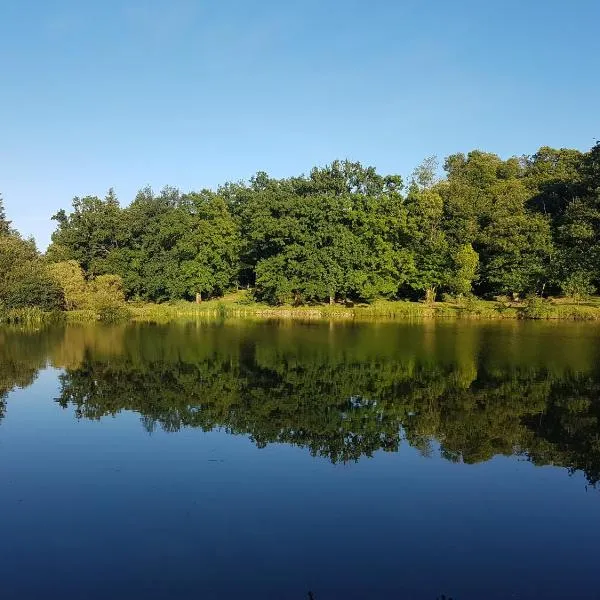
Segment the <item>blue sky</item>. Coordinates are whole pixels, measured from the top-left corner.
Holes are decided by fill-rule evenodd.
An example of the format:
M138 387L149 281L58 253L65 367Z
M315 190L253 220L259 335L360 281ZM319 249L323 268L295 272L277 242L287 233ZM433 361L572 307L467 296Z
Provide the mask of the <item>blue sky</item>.
M169 183L185 190L216 186L223 181L245 179L261 169L275 176L298 174L337 158L355 159L384 171L406 175L425 157L479 148L506 156L533 152L541 145L589 149L600 135L600 3L596 0L454 0L105 0L96 3L77 0L0 0L0 188L9 217L24 235L33 235L44 249L54 225L48 218L59 208L68 208L74 195L102 194L113 185L123 203L128 203L138 189L148 183L157 189Z

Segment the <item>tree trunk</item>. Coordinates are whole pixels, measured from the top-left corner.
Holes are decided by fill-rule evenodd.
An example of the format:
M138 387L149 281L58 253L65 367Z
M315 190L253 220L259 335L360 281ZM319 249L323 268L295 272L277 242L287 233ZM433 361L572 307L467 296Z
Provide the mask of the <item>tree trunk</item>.
M334 301L334 297L331 293L329 296L329 305L333 305L335 300Z
M434 287L430 287L425 290L425 297L426 303L431 304L435 303L436 295L436 288Z
M202 296L201 292L197 292L199 293L196 293L196 303L199 304L202 302Z

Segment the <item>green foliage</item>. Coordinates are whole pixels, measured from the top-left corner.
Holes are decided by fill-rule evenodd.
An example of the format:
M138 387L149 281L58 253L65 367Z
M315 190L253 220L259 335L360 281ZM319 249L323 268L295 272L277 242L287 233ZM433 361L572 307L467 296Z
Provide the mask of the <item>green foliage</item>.
M111 189L103 200L93 195L74 199L71 214L60 210L54 217L58 224L46 257L47 261L64 265L53 268L53 280L59 282L69 309L90 310L81 275L87 282L106 274L120 275L126 300L159 302L217 299L240 286L252 288L253 298L273 305L340 304L395 299L425 299L429 305L446 292L458 297L473 294L482 297L568 294L579 300L600 287L600 143L587 152L541 147L533 156L506 158L478 150L448 156L444 164L446 178L439 179L434 156L416 168L406 194L400 175L379 173L372 167L345 160L312 169L308 175L275 179L260 171L249 182L227 183L216 190L184 193L168 186L156 194L149 188L141 189L129 206L122 207ZM19 276L20 286L10 284L12 305L22 305L30 294L36 304L52 305L56 288L42 286L31 261ZM0 202L0 233L15 239Z
M526 299L524 305L521 309L521 313L524 318L531 319L548 319L552 314L552 307L550 301L538 296L532 295Z
M101 321L114 322L128 318L129 313L125 306L125 300L123 286L123 282L120 276L107 274L96 277L89 284L91 299L90 303Z
M8 235L11 231L11 226L10 228L11 223L6 217L4 206L1 194L0 195L0 235Z
M535 210L544 214L548 214L555 218L559 217L573 198L580 196L582 191L581 170L584 155L577 150L565 149L555 149L548 147L541 147L534 155L527 160L525 177L525 181L532 194L529 203Z
M119 203L111 188L104 200L94 196L87 196L83 198L74 198L72 203L73 211L69 216L63 209L51 217L58 222L58 227L52 236L52 242L47 252L47 257L50 261L57 262L74 260L79 263L87 275L91 277L99 274L106 273L106 261L110 252L119 247L123 233L123 224L120 218L120 210Z
M194 298L198 293L205 296L220 295L233 286L237 276L239 251L239 230L223 198L209 191L182 195L176 189L166 187L156 196L150 188L142 189L129 207L122 209L111 190L103 201L94 197L73 200L73 212L69 216L62 210L54 217L59 223L47 253L48 259L54 261L75 260L83 269L88 279L105 274L118 274L122 279L126 296L155 301L163 301L176 298Z
M589 298L595 291L595 287L592 281L592 276L589 272L581 271L576 271L567 276L561 285L563 291L566 296L577 301L583 300Z
M479 256L473 248L471 244L465 244L458 249L453 257L454 261L455 273L452 279L451 286L457 295L468 295L472 293L472 286L477 276L479 260Z
M274 181L262 173L253 179L249 188L241 187L227 189L228 199L238 215L243 242L242 261L250 272L247 276L256 286L257 298L273 303L333 302L337 299L369 300L395 295L400 285L406 282L412 266L412 259L403 239L406 219L406 214L400 193L401 179L397 176L379 176L375 170L356 163L337 161L321 169L314 169L309 176Z
M54 280L61 288L64 300L64 306L66 310L83 310L92 308L92 304L88 287L88 283L85 279L84 272L78 263L74 260L48 264L48 269L50 274Z
M70 311L78 311L82 316L88 314L103 321L114 322L128 318L130 314L125 305L125 299L122 278L117 275L105 274L86 281L81 268L75 260L49 264L48 269L55 282L60 286L64 298L65 308Z
M450 246L443 225L443 199L438 192L426 188L422 189L413 184L407 199L407 215L406 220L407 237L414 264L408 283L414 289L425 293L425 298L428 303L434 303L438 289L449 283L451 258L450 253Z
M63 305L63 299L61 289L47 271L45 265L40 257L32 240L24 240L15 232L0 234L0 310L7 311L18 309L36 308L46 311L59 310Z

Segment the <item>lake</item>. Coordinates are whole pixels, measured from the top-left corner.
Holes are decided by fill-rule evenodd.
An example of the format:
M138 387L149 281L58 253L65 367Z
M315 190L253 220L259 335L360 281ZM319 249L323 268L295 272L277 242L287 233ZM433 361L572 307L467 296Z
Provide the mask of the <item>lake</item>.
M320 600L378 598L435 600L443 594L456 600L559 598L600 598L597 551L600 541L600 350L600 328L594 324L517 322L321 323L224 321L219 323L53 327L36 331L0 328L0 596L3 600L37 598L83 599L228 598Z

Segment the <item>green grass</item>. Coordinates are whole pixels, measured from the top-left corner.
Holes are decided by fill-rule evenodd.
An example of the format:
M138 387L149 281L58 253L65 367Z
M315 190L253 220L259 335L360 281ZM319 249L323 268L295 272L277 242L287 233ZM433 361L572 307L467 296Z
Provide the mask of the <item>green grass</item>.
M359 321L392 320L459 319L480 320L518 319L591 321L600 320L600 296L581 302L574 302L567 299L530 299L520 302L482 300L474 298L428 304L422 302L378 300L370 304L358 304L351 306L340 304L320 304L295 307L290 305L274 306L254 302L248 291L239 291L214 300L205 301L199 304L182 301L160 304L133 302L109 314L103 315L91 310L70 311L66 313L47 313L35 308L6 311L0 311L0 324L22 324L34 326L64 320L70 323L78 323L128 321L154 323L164 323L181 320L211 321L232 318L255 320L273 319L320 320L350 320Z
M14 324L30 326L39 326L64 320L64 314L56 311L51 312L47 312L35 307L29 307L18 309L0 309L0 324Z
M262 319L331 320L417 320L437 318L456 319L531 319L558 320L600 320L600 298L596 298L577 304L564 299L550 300L535 299L518 302L506 302L490 301L471 298L460 301L450 301L427 304L422 302L378 300L370 304L357 304L353 306L320 304L295 307L290 305L274 306L253 302L247 291L242 291L227 295L220 299L206 301L199 304L181 301L162 304L133 303L128 306L133 321L146 322L166 322L176 320L209 320L231 318Z

